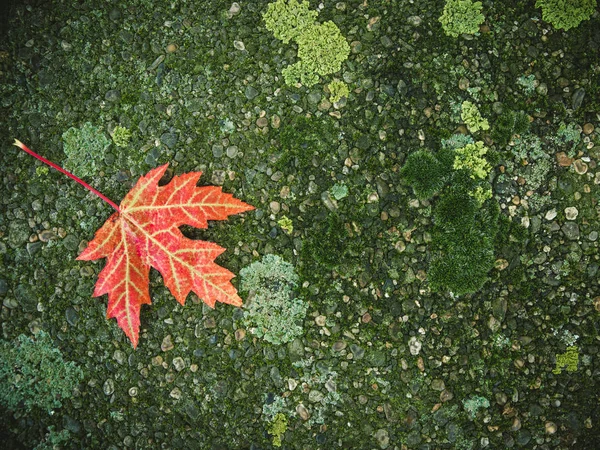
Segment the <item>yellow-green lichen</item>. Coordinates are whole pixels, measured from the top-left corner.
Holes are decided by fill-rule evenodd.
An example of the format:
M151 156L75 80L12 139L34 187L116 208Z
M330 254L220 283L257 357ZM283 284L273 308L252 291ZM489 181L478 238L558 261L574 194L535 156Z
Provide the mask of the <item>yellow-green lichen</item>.
M488 149L481 140L472 144L468 144L464 147L456 150L455 157L453 165L454 169L464 169L468 171L472 179L485 179L488 175L491 169L491 166L484 157L488 150Z
M484 131L489 130L490 127L487 119L483 118L480 113L476 105L469 101L464 101L461 106L461 119L463 120L470 132L474 133L482 130Z
M287 420L286 416L282 413L278 413L273 419L269 426L268 431L273 438L272 442L275 447L281 447L282 443L282 438L285 433L287 429Z
M577 371L579 360L579 354L577 346L571 346L567 348L566 353L558 354L556 356L556 366L553 370L553 374L560 374L565 367L567 372L573 372Z
M335 79L327 85L330 92L330 100L333 104L337 102L343 97L348 97L349 93L349 89L346 83L337 79Z

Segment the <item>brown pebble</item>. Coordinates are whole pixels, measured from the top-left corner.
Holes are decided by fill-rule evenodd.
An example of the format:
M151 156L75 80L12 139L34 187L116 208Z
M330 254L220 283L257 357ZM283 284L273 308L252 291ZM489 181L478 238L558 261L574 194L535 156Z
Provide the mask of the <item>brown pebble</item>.
M583 133L587 135L591 134L594 130L594 125L590 123L587 123L583 125Z
M244 339L246 335L246 331L244 329L240 328L235 331L235 339L238 341L240 341Z
M369 323L371 320L371 316L367 311L362 317L362 322L365 323Z
M568 157L565 152L558 152L556 155L557 163L558 161L559 166L565 167L569 167L573 162L573 158Z
M168 46L167 44L166 51L169 53L173 53L177 51L177 45L173 44L169 44Z
M588 170L588 166L585 162L580 159L578 159L574 161L574 168L576 172L577 173L581 175L585 174Z

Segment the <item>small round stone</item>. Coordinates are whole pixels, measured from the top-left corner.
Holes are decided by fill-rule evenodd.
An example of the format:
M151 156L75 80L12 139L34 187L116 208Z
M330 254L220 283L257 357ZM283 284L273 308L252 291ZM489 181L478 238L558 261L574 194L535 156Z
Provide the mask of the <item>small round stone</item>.
M131 397L136 397L138 393L138 388L136 387L131 387L128 392Z
M320 315L315 318L315 322L317 325L322 327L325 326L326 321L326 317L324 315Z
M177 51L177 45L176 45L172 43L168 45L167 44L166 51L169 53L173 53Z
M564 213L565 211L565 216L567 220L574 220L576 219L578 215L578 211L576 207L566 207Z
M594 125L591 123L587 123L583 125L583 133L587 135L591 134L594 130Z

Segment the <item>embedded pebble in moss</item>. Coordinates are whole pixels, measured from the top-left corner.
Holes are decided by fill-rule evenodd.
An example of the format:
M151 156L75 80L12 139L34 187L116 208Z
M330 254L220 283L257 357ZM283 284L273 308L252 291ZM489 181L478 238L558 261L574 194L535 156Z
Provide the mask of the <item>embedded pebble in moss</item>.
M114 381L110 378L106 380L103 385L103 390L104 394L108 396L113 394L115 386L114 385Z
M580 234L579 227L577 223L573 222L566 222L561 228L566 238L570 240L575 240L579 238Z
M566 207L564 213L565 211L565 216L567 220L574 220L576 219L578 215L578 211L576 207Z
M74 308L70 307L66 310L65 314L67 322L72 326L75 326L79 320L79 316L77 312Z
M174 344L173 344L171 335L167 335L163 340L161 344L161 350L164 352L171 350L174 348Z
M255 88L252 86L247 86L244 92L245 95L248 100L252 100L253 99L259 95L259 91Z
M162 143L166 145L170 149L174 147L179 139L175 133L165 133L163 134L162 134L160 139Z
M183 370L186 366L186 365L182 357L177 357L175 358L174 358L172 363L176 371L179 372Z

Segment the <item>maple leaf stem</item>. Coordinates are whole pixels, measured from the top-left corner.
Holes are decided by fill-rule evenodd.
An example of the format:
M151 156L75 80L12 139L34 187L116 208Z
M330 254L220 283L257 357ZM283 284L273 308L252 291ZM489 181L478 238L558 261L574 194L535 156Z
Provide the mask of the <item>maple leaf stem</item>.
M15 139L14 145L18 147L27 153L46 164L62 173L75 181L96 195L100 198L107 203L118 212L120 213L120 209L118 205L109 199L107 197L79 178L56 164L50 161L38 154L34 152L26 146L19 140Z

